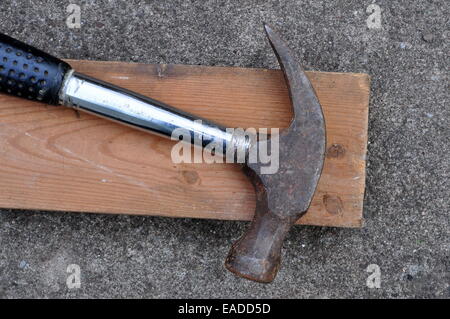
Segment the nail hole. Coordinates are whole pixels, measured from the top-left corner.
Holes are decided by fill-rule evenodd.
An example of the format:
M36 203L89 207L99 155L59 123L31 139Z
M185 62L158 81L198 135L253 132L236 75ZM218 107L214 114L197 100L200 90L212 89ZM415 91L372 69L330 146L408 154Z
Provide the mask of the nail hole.
M18 86L21 90L23 88L23 84L21 83L19 83Z
M24 69L28 69L28 64L24 64L23 67Z
M7 48L5 51L8 53L9 53L13 50L11 48Z
M0 71L3 71L4 69L4 67L2 66L0 66Z
M27 53L27 59L31 59L33 56L33 55L29 53L28 55Z
M36 83L37 81L35 77L31 77L30 80L32 83Z
M20 73L19 76L20 79L25 79L25 77L26 77L24 73Z
M34 92L34 91L33 87L30 87L28 88L29 92Z
M17 52L16 53L17 56L21 56L23 54L20 52L21 51Z
M47 75L49 74L47 70L45 70L44 73L45 76L49 76Z
M9 76L14 76L15 75L15 71L14 70L10 70L9 72Z
M35 67L34 70L34 72L39 72L39 68L37 67Z
M17 61L13 61L13 65L15 66L19 63Z
M38 63L42 63L43 62L43 58L42 57L38 57L37 60Z
M5 64L8 60L8 58L7 57L3 57L3 62L5 62Z
M323 202L325 206L326 211L330 214L333 215L341 214L343 210L343 203L340 197L336 195L332 195L326 194L323 197Z
M327 158L340 158L344 157L346 151L344 147L342 145L338 144L332 144L327 150L326 154Z

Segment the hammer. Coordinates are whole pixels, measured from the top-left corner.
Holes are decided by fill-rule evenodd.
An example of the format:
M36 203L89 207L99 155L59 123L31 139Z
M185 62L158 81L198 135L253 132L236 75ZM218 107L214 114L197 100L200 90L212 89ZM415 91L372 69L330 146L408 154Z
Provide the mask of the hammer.
M176 109L164 103L76 72L65 62L31 46L0 33L0 92L53 105L62 105L70 107L170 138L177 128L187 132L190 138L187 142L201 141L201 147L215 146L213 152L236 160L236 154L243 154L243 170L253 184L256 195L256 210L250 226L243 236L233 244L225 262L226 268L237 275L255 281L267 283L273 281L279 269L282 244L290 228L307 210L310 204L320 177L324 160L326 137L322 109L315 92L301 65L297 63L293 53L277 33L269 25L264 25L267 36L282 69L286 80L294 115L289 127L276 136L265 136L254 134L241 134L243 130L228 130L223 126ZM253 161L251 154L256 154L259 148L270 149L275 143L279 145L278 171L270 173L262 173L263 162L257 158Z

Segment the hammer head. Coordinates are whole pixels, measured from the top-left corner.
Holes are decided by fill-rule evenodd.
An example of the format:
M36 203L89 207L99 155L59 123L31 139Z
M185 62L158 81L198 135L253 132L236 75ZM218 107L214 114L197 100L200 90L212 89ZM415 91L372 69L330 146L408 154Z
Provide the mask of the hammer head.
M302 67L296 60L293 53L287 45L271 27L265 24L265 30L282 69L286 80L294 113L290 126L279 134L279 170L273 174L260 174L261 163L246 163L244 170L254 186L256 194L256 210L252 223L247 231L232 247L225 263L227 268L238 275L248 279L263 282L271 282L275 277L279 268L282 243L292 225L306 212L310 204L320 177L324 160L326 141L325 125L321 106L314 90ZM269 144L277 141L273 139L259 141L251 147L261 147L263 143Z

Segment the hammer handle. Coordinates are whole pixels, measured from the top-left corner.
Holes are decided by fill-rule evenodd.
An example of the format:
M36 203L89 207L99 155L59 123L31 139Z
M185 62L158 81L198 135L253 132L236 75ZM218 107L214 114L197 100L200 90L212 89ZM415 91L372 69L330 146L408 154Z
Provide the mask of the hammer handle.
M0 33L0 93L5 93L19 97L54 105L61 104L147 131L169 138L175 137L202 147L210 146L214 148L216 154L226 155L228 150L246 151L248 146L248 139L227 131L226 128L215 123L172 107L164 103L73 71L69 64L40 50L8 36Z
M58 104L58 96L65 74L70 68L69 64L38 49L0 33L0 92L9 94L54 105Z

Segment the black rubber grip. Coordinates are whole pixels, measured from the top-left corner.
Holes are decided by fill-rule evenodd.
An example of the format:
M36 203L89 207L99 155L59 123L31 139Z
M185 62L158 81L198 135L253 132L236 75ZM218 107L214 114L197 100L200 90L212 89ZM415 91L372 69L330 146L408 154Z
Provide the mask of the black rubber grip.
M71 69L70 65L63 61L24 43L7 36L0 33L0 92L9 94L54 105L58 104L58 94L62 84L63 79L67 71Z

